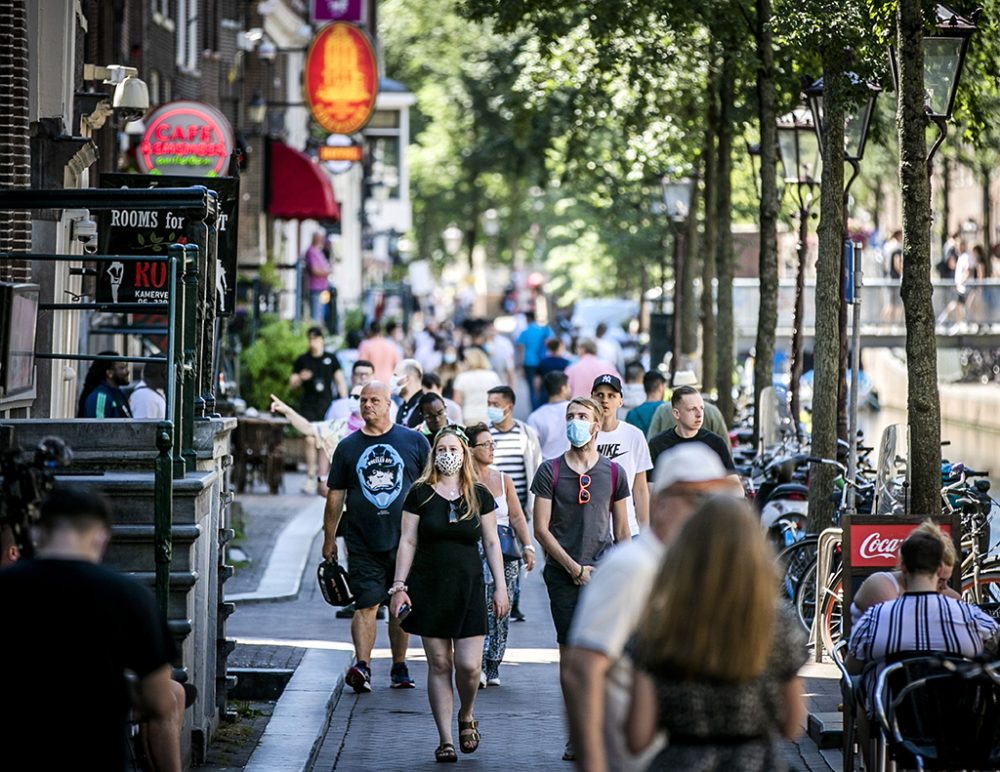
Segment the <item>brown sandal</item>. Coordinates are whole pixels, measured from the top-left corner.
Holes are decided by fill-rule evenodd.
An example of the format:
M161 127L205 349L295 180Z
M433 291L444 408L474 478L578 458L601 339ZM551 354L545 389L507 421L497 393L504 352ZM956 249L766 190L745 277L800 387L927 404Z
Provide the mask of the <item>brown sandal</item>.
M479 746L482 737L478 731L478 721L474 720L468 721L458 721L459 733L459 744L462 752L468 754L475 752Z
M457 754L454 745L450 743L443 743L439 745L435 751L435 761L439 763L453 763L457 762Z

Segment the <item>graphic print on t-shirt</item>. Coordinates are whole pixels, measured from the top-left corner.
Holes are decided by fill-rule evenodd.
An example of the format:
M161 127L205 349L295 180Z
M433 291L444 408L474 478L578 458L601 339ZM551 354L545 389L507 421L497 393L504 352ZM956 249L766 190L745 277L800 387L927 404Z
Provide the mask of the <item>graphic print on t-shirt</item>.
M596 449L599 454L613 460L625 455L629 452L628 449L622 449L621 443L607 443L609 444L597 445Z
M387 514L387 510L401 493L403 485L403 460L394 448L386 444L377 444L364 449L357 463L356 470L361 489L366 499L379 509L378 515Z

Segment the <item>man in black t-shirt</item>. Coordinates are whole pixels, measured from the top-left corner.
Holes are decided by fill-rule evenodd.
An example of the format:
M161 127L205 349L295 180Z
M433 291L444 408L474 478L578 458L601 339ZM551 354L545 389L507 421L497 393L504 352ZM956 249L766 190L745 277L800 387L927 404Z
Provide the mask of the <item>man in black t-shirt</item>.
M716 434L702 428L704 417L704 401L698 390L690 386L684 386L674 389L671 400L672 413L676 426L654 436L649 442L650 456L655 469L658 456L666 450L686 442L699 442L704 444L717 454L734 482L739 484L739 480L727 442Z
M322 421L332 401L347 393L345 381L336 355L325 350L325 341L322 328L315 326L308 330L308 351L297 358L293 365L293 372L289 379L289 386L293 389L302 388L297 412L310 421ZM309 435L305 439L305 454L307 477L302 492L312 494L317 493L317 452L315 439ZM325 477L327 464L325 457L320 459L319 477Z
M0 570L0 606L4 614L4 629L0 639L0 662L4 663L4 695L9 710L4 711L3 769L70 769L123 770L126 763L126 721L130 702L125 671L136 675L138 707L148 718L149 751L156 769L180 772L180 735L184 706L182 689L171 678L171 662L175 653L172 639L150 593L132 579L98 565L110 537L110 509L105 499L85 491L57 486L40 510L41 540L36 558Z
M345 675L345 682L358 693L371 691L370 659L375 640L377 611L394 580L396 550L399 544L403 503L413 482L425 472L431 446L421 433L393 423L390 417L390 391L386 384L372 380L363 388L360 399L363 427L342 440L335 450L327 483L329 489L324 516L323 557L328 560L337 558L336 534L346 502L347 514L344 535L349 557L348 575L355 607L352 623L352 636L357 663ZM405 661L408 638L395 617L389 617L389 633L393 662L391 677L391 688L414 688Z

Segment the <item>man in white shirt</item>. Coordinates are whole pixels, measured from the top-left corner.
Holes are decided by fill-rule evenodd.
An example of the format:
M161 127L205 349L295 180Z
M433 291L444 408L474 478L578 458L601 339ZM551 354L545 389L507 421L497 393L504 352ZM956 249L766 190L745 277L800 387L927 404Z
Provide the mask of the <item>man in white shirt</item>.
M623 402L622 383L615 375L606 374L600 376L594 381L591 397L603 407L602 425L597 437L597 451L618 464L626 475L632 495L627 501L629 528L633 537L649 526L649 491L647 483L647 472L653 468L646 438L638 428L618 419L618 412Z
M726 472L717 456L701 444L687 444L663 453L658 462L650 509L650 528L633 540L612 550L583 589L570 631L565 692L577 768L589 772L636 772L646 769L663 744L656 741L638 757L628 752L624 733L630 702L632 671L628 658L623 656L625 645L634 633L667 548L698 505L699 498L726 489Z
M129 397L129 406L133 418L140 419L164 419L166 415L166 401L167 363L165 358L161 361L147 363L143 369L143 379L138 382Z
M546 374L543 379L543 387L548 397L548 403L533 411L527 419L527 424L535 430L538 435L543 461L559 457L569 449L570 445L566 432L565 412L569 399L568 377L561 371L553 371Z

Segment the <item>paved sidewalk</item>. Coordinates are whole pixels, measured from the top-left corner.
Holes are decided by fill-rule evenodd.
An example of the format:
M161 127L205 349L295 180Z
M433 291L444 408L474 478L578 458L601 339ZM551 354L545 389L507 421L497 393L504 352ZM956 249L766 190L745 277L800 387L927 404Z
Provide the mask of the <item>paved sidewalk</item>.
M476 716L481 722L482 743L474 755L459 754L463 768L485 770L574 770L573 764L561 761L566 735L563 706L558 679L558 652L541 575L537 571L525 582L521 603L529 621L512 624L506 660L501 669L502 686L480 691L476 701ZM386 627L380 623L373 666L373 693L358 696L346 687L334 711L330 726L313 767L316 772L362 772L366 770L397 772L439 769L432 754L439 740L427 700L425 660L418 640L410 640L410 670L419 687L412 690L393 690L388 687L389 654ZM807 735L795 742L782 744L790 769L806 772L840 769L839 751L819 751ZM837 703L829 703L838 685L823 668L808 668L806 682L811 707L834 711Z

